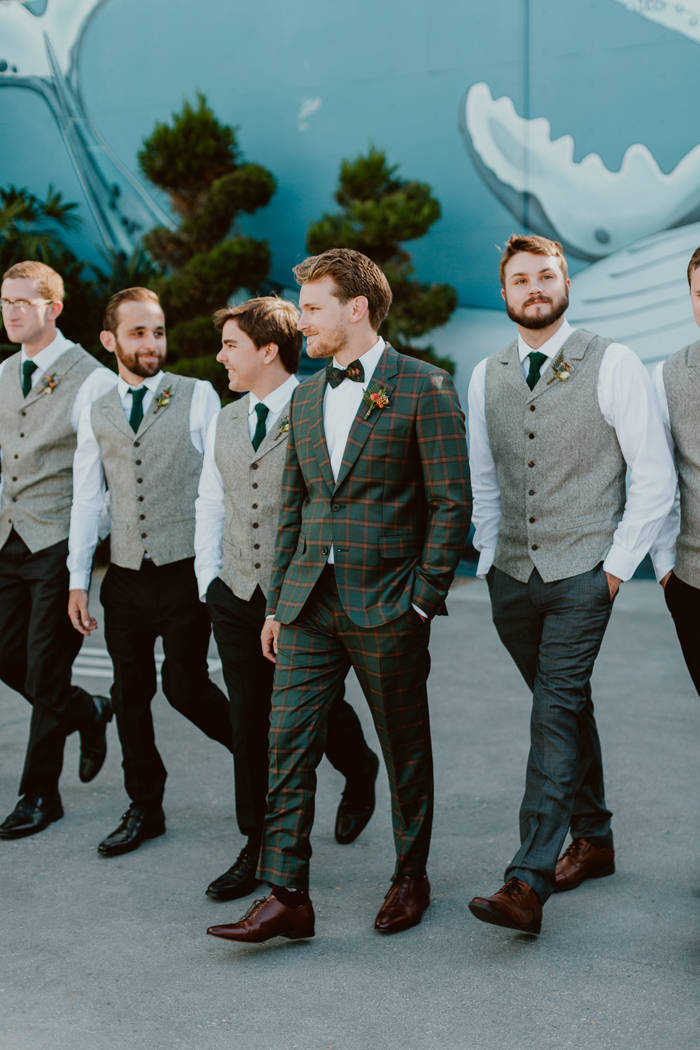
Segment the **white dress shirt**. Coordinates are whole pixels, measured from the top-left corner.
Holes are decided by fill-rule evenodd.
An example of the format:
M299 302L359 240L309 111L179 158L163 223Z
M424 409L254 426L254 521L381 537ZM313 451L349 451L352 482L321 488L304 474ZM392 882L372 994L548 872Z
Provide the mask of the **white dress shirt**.
M70 589L88 589L93 556L98 541L100 516L106 492L106 484L101 452L92 427L90 406L86 406L81 415L78 428L78 443L74 459L73 478L73 500L70 525L68 567L70 574ZM196 380L190 408L189 428L192 444L199 453L204 453L207 430L211 419L220 410L220 400L209 381ZM133 403L131 387L119 376L117 383L118 392L126 420L130 417ZM148 409L163 375L162 371L142 381L148 391L143 400L144 416Z
M680 504L680 491L677 482L674 502L658 534L650 552L657 580L658 582L674 568L676 555L676 543L680 530L681 519ZM663 361L656 366L652 376L652 381L658 401L668 447L675 461L676 447L672 437L669 411L663 376Z
M211 420L207 431L203 466L195 508L196 515L195 544L195 573L197 578L200 600L205 601L207 589L211 583L220 573L222 561L222 544L225 520L225 486L215 458L218 410ZM261 401L269 410L266 419L266 435L275 425L299 382L295 375L291 376ZM261 400L251 392L249 396L248 424L251 443L257 426L255 407Z
M614 429L629 471L630 482L623 516L614 534L611 548L604 562L604 570L624 581L629 580L650 548L672 505L674 481L673 462L663 435L663 426L652 384L645 367L635 353L621 343L611 343L605 351L598 376L598 403L605 421ZM486 359L474 368L468 395L471 475L474 500L473 520L475 527L474 546L480 555L476 574L483 579L492 565L496 549L501 512L501 501L496 469L489 443L485 412L485 387ZM541 369L546 369L574 330L565 319L563 325L538 351L547 355ZM531 348L518 334L518 351L524 375L528 374Z
M80 386L72 403L69 422L72 430L77 433L80 419L83 409L109 390L117 382L117 375L109 369L101 366L92 371ZM55 339L46 347L32 358L27 355L23 345L21 347L20 372L25 361L31 360L37 367L31 378L32 388L47 374L53 365L63 353L72 348L75 344L65 338L57 328ZM0 365L0 379L8 361L4 360ZM2 451L0 447L0 462L2 462ZM2 490L2 481L0 477L0 493Z

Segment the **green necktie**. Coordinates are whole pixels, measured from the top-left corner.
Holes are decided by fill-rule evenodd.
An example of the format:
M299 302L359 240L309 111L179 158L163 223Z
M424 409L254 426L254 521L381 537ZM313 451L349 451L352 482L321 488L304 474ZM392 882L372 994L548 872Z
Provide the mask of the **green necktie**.
M534 351L529 354L529 370L526 381L531 391L540 379L540 371L543 364L547 359L548 355Z
M266 435L266 419L270 409L262 402L255 405L255 410L257 417L257 423L252 442L254 450L257 450L264 439Z
M32 376L35 371L37 371L38 367L32 360L25 360L22 365L22 384L23 396L26 398L32 388Z
M131 388L132 400L132 408L129 421L130 425L135 433L137 432L144 416L143 407L143 401L148 388L143 385L136 389Z

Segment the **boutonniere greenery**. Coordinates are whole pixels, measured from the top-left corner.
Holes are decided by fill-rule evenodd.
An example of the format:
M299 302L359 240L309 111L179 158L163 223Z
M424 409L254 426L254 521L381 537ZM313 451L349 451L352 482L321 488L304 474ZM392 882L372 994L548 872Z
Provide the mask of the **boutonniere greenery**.
M290 417L286 416L279 421L279 428L275 439L279 439L283 434L288 432L290 425L289 418Z
M54 373L54 374L44 376L41 380L40 394L51 394L59 384L59 380Z
M362 402L369 406L367 411L362 419L367 420L375 408L383 409L389 406L390 403L386 388L378 385L370 383L363 394Z
M552 364L554 375L546 381L548 386L555 381L559 380L563 382L567 381L570 376L571 370L571 365L567 362L563 360L563 347Z
M162 391L155 399L155 405L154 414L161 408L167 408L170 402L172 396L171 391L172 388L169 386Z

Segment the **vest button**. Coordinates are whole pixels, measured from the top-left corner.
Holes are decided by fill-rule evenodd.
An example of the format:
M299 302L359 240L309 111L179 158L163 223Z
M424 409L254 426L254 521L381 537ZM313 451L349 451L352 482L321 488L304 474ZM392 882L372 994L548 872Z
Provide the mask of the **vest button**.
M136 465L141 465L142 463L143 462L139 459L138 459L135 461Z
M14 459L18 459L19 458L18 454L14 454Z
M148 533L142 533L141 536L141 538L147 538Z
M255 567L256 569L260 569L261 568L261 564L259 563L255 563Z
M19 436L21 438L23 438L25 436L24 433L20 433Z
M13 475L12 480L16 482L18 480L17 476L14 476Z
M137 448L140 447L140 442L136 441L133 443L133 447Z
M260 526L259 525L258 523L253 523L253 528L256 529Z
M252 504L252 509L258 509L258 505L259 504L256 503Z
M258 487L258 483L257 482L253 482L252 484L252 488L255 489L259 488Z
M536 435L534 434L536 433L530 433L529 435L529 439L534 439Z
M531 517L527 520L529 520L529 523L534 523L538 520L534 517Z
M534 467L535 463L534 461L529 461L528 463L528 467L530 468Z
M21 415L24 417L26 417L26 410L21 410Z
M16 502L18 498L17 496L13 496L12 499L13 502Z
M145 520L145 514L140 514L139 516L139 520ZM534 519L531 519L531 521L534 521Z
M536 550L539 549L539 545L535 544L532 545L532 550Z
M332 512L336 512L340 511L341 507L340 504L334 503L331 507Z
M536 493L536 491L534 490L529 490L529 494L530 496L534 496ZM139 498L141 498L140 496Z
M253 463L252 465L251 463L251 469L256 470L258 469L258 465L257 463Z
M533 412L536 410L536 406L534 404L529 406L531 412Z
M255 543L254 545L254 549L256 549L256 550L260 548L260 544L259 543Z
M143 501L144 499L144 497L143 496L139 496L138 499L138 501Z
M137 483L142 483L143 481L143 479L141 478L137 478Z

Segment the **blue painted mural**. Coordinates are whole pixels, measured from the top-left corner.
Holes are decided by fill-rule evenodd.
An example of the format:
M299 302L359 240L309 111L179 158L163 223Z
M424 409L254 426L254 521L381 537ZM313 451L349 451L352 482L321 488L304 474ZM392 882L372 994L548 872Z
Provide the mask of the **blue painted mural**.
M700 133L695 114L694 87L700 62L700 0L406 0L357 0L350 6L338 0L97 0L0 0L0 180L44 194L50 181L69 199L79 200L85 220L77 244L88 256L102 243L125 249L152 223L168 221L166 202L138 176L135 157L142 138L201 89L221 119L236 126L243 152L275 173L280 186L270 206L244 221L246 231L271 243L274 280L289 285L291 267L304 253L305 228L331 205L340 160L365 150L370 142L384 149L406 176L429 182L442 205L443 219L412 249L420 279L448 281L458 288L461 310L432 342L459 362L458 385L464 390L473 363L507 339L511 328L501 309L495 247L523 226L556 236L568 246L573 276L571 319L629 343L650 364L694 337L683 269L700 238Z

